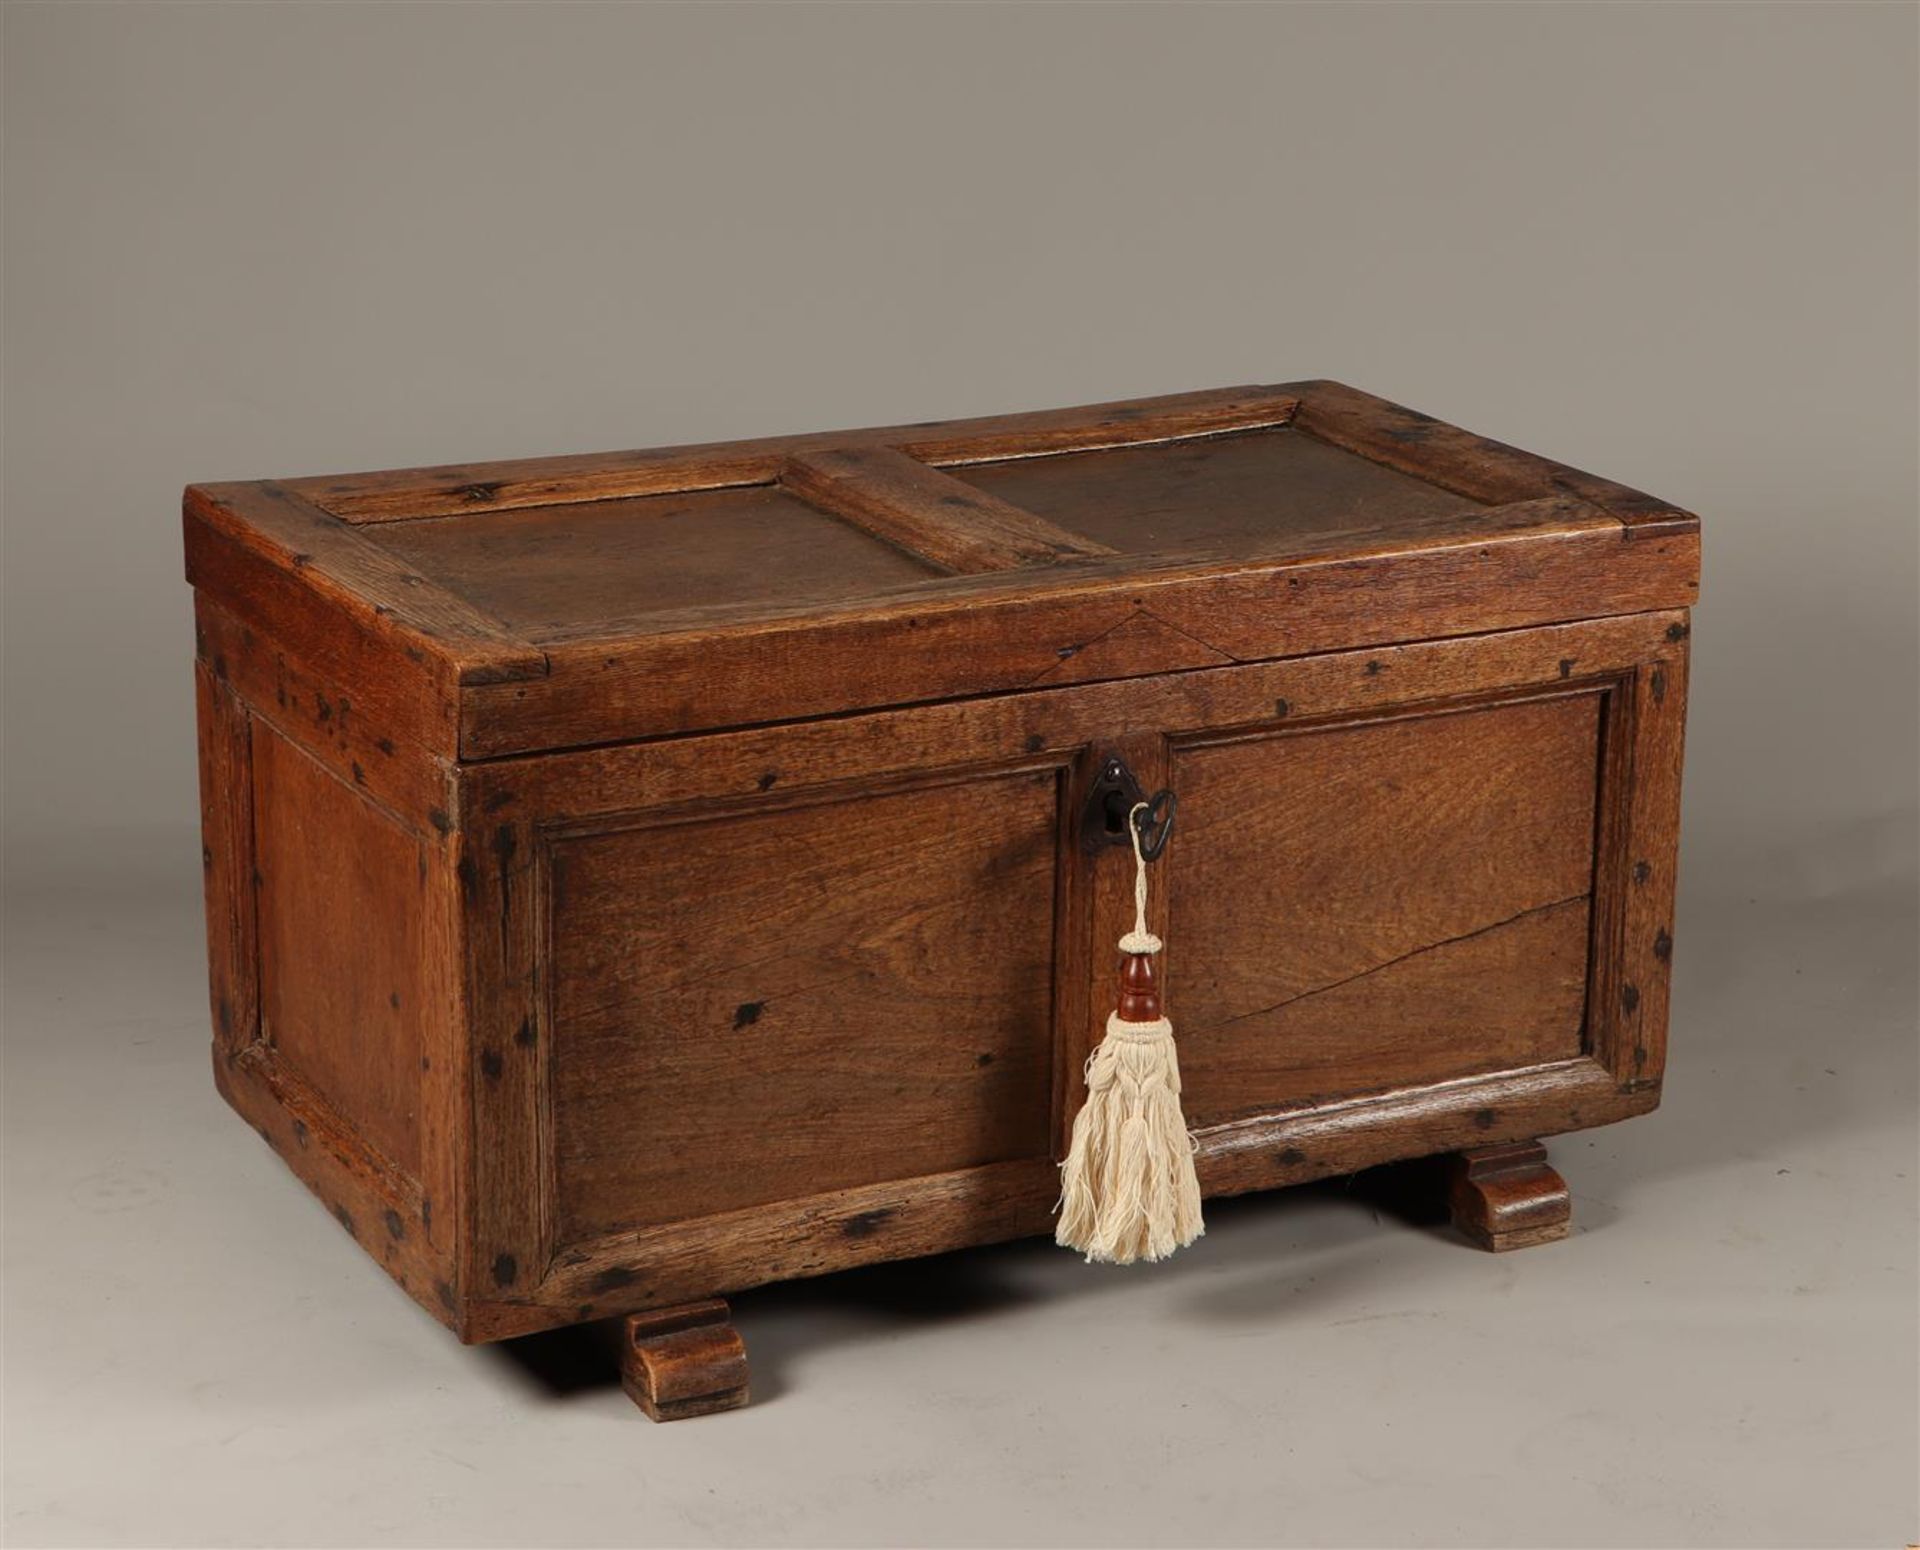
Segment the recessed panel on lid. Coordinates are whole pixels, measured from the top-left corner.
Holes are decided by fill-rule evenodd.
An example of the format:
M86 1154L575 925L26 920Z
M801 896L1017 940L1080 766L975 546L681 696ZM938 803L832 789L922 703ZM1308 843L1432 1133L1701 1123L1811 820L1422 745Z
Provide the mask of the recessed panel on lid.
M858 600L878 590L939 575L934 567L775 488L762 486L577 503L374 525L360 531L532 642L544 644L622 632L653 614Z
M1288 429L1276 428L1231 435L981 464L951 469L950 473L1010 503L1123 553L1314 551L1352 545L1365 538L1416 535L1483 509L1478 503Z

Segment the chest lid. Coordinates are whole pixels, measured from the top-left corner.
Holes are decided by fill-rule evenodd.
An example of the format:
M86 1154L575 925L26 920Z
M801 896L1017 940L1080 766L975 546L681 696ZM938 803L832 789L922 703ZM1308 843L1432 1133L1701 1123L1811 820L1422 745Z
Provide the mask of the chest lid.
M188 577L215 601L286 639L320 635L319 653L367 657L378 671L417 676L444 712L422 737L463 758L484 758L1068 683L1118 678L1691 604L1697 589L1698 520L1655 499L1332 382L1221 390L1023 415L655 450L188 489Z

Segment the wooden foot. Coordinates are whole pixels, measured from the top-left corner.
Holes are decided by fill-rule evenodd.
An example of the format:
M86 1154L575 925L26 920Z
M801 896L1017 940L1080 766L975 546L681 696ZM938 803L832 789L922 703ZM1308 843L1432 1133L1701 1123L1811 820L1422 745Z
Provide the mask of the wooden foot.
M748 1368L743 1340L730 1321L730 1309L723 1299L708 1300L626 1316L621 1351L622 1383L628 1394L652 1420L676 1420L739 1407L748 1399Z
M1449 1160L1448 1200L1454 1225L1477 1246L1497 1253L1563 1239L1569 1231L1570 1203L1566 1182L1547 1162L1546 1148L1536 1140L1457 1152Z

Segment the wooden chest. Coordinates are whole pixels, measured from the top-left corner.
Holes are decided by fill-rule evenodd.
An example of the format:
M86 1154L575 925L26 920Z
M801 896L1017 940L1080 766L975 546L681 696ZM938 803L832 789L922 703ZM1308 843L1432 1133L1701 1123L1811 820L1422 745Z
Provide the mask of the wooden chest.
M1309 382L857 433L188 489L185 554L196 595L205 872L218 1086L386 1271L467 1342L626 1314L633 1393L661 1416L738 1403L746 1369L719 1294L761 1283L1047 1231L1085 1059L1112 1004L1114 942L1131 916L1131 864L1093 787L1116 757L1141 787L1177 793L1177 832L1155 869L1154 918L1205 1193L1266 1189L1418 1155L1451 1154L1455 1219L1487 1247L1542 1241L1565 1231L1567 1200L1536 1139L1652 1109L1663 1072L1688 628L1698 571L1698 520L1655 499L1333 383Z

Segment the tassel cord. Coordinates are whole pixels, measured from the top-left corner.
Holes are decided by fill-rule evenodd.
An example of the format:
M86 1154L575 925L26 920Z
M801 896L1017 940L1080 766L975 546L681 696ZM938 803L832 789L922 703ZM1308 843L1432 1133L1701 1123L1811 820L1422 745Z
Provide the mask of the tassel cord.
M1149 804L1140 801L1128 813L1127 825L1135 862L1134 896L1135 900L1135 920L1133 929L1120 939L1119 946L1122 952L1154 954L1162 950L1163 942L1148 930L1146 916L1148 886L1147 863L1143 853L1139 819L1150 811Z

